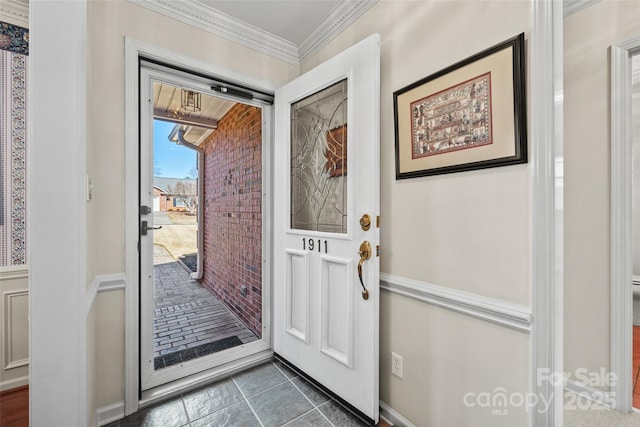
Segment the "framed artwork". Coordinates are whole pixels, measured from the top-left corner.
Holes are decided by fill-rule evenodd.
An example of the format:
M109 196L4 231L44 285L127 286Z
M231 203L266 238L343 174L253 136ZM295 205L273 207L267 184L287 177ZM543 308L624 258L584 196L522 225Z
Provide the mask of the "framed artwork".
M401 179L457 172L523 163L527 162L526 104L525 85L524 33L512 38L394 92L394 104L396 163L396 179Z

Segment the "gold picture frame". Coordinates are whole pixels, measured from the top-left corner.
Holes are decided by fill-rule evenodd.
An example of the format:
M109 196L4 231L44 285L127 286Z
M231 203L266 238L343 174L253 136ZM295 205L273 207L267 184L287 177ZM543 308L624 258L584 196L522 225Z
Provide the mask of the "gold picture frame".
M402 179L458 172L523 163L527 162L526 110L525 81L524 35L523 33L394 92L394 105L396 160L396 179Z

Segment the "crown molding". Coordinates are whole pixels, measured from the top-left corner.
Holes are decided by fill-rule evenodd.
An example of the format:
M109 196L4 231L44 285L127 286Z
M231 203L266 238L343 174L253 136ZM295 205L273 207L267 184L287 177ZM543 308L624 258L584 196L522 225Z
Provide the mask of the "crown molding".
M129 0L129 2L172 18L201 29L208 32L233 41L293 65L299 65L321 49L346 28L374 5L379 0L351 0L340 3L317 27L309 37L298 46L293 43L230 16L195 0Z
M193 0L184 0L180 1L170 0L128 0L132 3L175 19L213 34L238 43L294 65L299 65L297 49L296 45L279 37L238 20L228 15Z
M28 3L26 4L20 1L14 0L3 0L0 4L0 21L5 22L25 28L29 28L29 10Z
M563 18L569 16L581 10L591 6L601 1L602 0L564 0L563 11Z
M353 0L343 2L332 11L316 28L307 39L302 42L298 48L298 54L300 63L302 63L319 51L351 24L378 2L378 0Z

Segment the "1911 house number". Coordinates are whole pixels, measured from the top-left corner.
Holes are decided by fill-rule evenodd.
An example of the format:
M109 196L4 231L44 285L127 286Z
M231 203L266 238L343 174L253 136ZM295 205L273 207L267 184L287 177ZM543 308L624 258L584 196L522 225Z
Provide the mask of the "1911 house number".
M328 253L328 245L327 240L316 239L308 238L303 238L302 240L303 246L303 250L316 251L316 250L320 253L324 252L325 254Z

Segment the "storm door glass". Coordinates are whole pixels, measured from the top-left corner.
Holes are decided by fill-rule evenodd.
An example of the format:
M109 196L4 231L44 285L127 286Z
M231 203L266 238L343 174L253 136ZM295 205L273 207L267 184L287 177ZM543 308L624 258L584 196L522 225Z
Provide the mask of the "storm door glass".
M322 232L347 233L347 80L345 79L291 105L291 229Z

